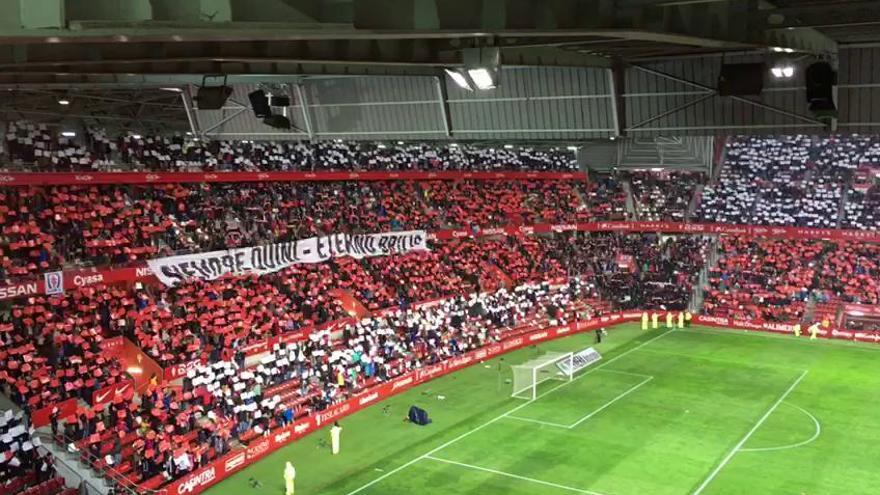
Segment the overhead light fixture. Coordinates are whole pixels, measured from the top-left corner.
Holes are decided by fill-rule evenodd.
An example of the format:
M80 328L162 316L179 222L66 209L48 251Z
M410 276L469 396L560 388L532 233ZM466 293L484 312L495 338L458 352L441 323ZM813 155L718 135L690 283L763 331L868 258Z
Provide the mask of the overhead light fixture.
M489 90L498 87L501 63L500 54L500 49L495 46L486 46L462 50L462 62L467 75L475 88L481 90Z
M616 140L616 136L610 136L610 138L609 139L613 141Z
M381 143L380 142L377 146L378 149L385 149L388 147L385 144Z
M458 147L458 144L456 143L450 143L450 147Z
M478 68L474 69L469 69L468 74L478 89L483 90L487 90L496 88L497 84L490 71L485 68Z
M397 145L404 145L404 142L402 141L397 141Z
M65 131L61 132L61 135L65 137L75 137L76 135L77 134L73 131Z
M791 48L786 48L788 47L784 48L781 50L785 53L793 53L795 50Z
M134 134L130 136L134 139L139 140L143 137L139 134Z
M786 79L794 77L795 70L793 66L789 64L785 64L783 65L778 65L771 67L771 73L775 78L780 79Z
M567 149L570 151L576 151L580 148L577 146L567 146Z
M66 99L60 99L56 102L60 105L62 105L66 106L70 104L70 101Z
M161 87L160 90L171 92L179 93L183 92L181 88L173 87Z
M447 75L462 89L469 91L473 91L473 88L467 78L460 70L454 69L444 69Z
M504 147L506 149L512 149L515 147L511 144L505 144Z

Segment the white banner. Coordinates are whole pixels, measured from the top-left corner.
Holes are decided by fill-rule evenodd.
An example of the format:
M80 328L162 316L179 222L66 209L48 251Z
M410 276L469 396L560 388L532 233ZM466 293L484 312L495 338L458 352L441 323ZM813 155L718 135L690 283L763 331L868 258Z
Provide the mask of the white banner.
M568 360L562 360L556 363L556 366L566 375L570 375L580 370L601 359L601 355L592 346L574 354L572 360L572 368L570 369Z
M212 280L228 274L244 274L251 273L264 274L276 272L294 264L317 263L336 257L349 256L359 258L404 253L417 250L427 250L427 235L425 231L407 231L360 235L337 234L274 244L176 256L147 260L151 271L165 285L172 286L186 279L194 278Z

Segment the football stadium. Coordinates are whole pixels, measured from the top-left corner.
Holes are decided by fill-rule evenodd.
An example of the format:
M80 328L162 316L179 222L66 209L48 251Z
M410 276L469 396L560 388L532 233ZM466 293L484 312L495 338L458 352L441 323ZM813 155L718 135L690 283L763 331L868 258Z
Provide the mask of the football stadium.
M880 45L880 0L0 0L0 495L874 495L880 492Z

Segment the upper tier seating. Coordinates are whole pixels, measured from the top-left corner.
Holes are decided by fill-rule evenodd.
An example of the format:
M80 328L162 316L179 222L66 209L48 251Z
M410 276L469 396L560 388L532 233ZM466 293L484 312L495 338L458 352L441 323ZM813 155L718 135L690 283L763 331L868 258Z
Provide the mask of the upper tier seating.
M717 184L706 186L698 214L702 220L710 222L830 228L837 228L842 220L844 225L858 228L861 215L876 217L876 211L863 212L861 208L854 208L850 221L841 219L839 214L844 190L848 188L855 170L862 166L880 166L880 142L877 138L857 135L821 137L799 135L780 137L736 137L728 141L726 151L727 159ZM858 202L864 199L854 195L853 201Z
M27 166L34 171L87 171L138 170L173 171L237 171L422 170L498 171L502 170L559 171L570 172L578 169L574 153L564 148L500 147L483 147L466 144L435 145L427 143L322 141L313 143L293 142L215 141L203 144L181 136L172 137L128 134L113 138L98 130L92 130L82 139L64 137L44 124L17 122L9 124L6 135L7 159Z

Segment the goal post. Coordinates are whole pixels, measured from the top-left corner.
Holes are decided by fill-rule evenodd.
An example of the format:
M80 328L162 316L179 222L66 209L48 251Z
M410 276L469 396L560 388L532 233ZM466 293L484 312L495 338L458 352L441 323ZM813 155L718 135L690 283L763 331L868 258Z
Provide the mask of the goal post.
M518 365L512 365L513 385L512 397L533 400L537 398L538 385L549 380L572 381L574 369L573 353L550 352L539 357Z

